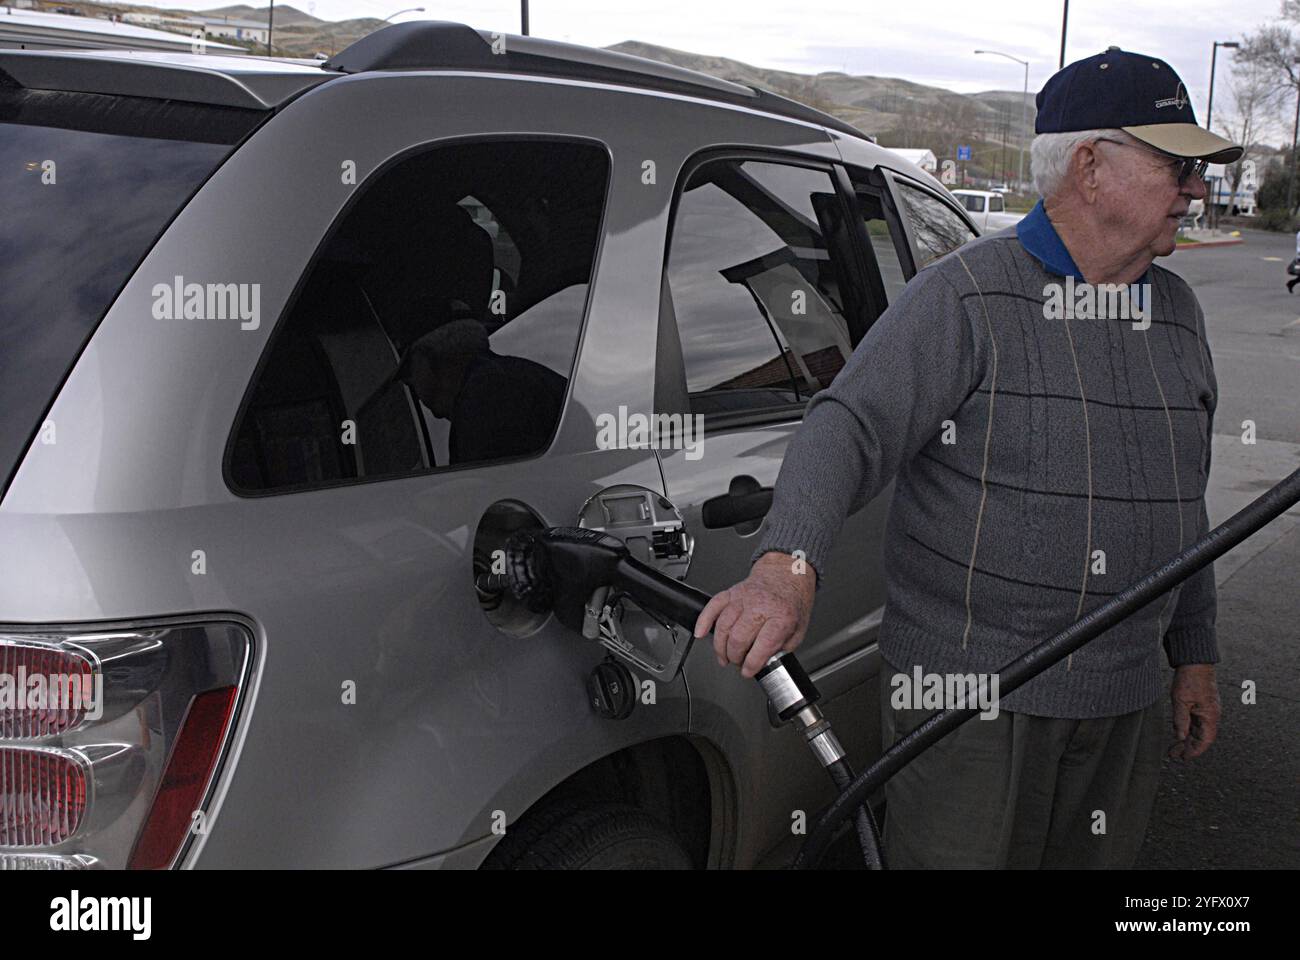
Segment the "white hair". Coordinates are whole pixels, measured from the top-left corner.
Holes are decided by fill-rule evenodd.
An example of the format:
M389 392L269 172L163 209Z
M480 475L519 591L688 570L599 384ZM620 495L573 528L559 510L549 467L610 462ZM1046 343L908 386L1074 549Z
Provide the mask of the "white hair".
M1081 145L1102 138L1119 140L1125 143L1137 142L1120 129L1104 129L1038 134L1031 143L1031 171L1036 191L1044 198L1049 197L1058 191L1069 172L1075 150Z
M418 356L432 368L441 363L466 364L474 357L487 351L490 345L489 336L482 324L472 319L460 319L444 323L417 339L408 350L412 357Z

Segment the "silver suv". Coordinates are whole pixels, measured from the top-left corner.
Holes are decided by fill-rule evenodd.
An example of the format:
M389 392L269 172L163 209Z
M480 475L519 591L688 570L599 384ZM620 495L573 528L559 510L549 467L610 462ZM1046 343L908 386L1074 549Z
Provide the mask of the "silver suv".
M483 589L513 531L545 525L598 526L709 593L743 578L782 458L809 396L828 385L866 330L921 264L973 237L972 225L937 182L834 118L752 88L633 57L439 23L412 23L374 33L326 62L111 52L0 51L0 845L0 868L680 866L745 867L780 860L832 791L795 732L777 728L758 687L635 606L594 612L592 630L577 632L511 595ZM801 655L850 754L859 765L879 752L875 634L885 596L877 570L889 491L848 518Z

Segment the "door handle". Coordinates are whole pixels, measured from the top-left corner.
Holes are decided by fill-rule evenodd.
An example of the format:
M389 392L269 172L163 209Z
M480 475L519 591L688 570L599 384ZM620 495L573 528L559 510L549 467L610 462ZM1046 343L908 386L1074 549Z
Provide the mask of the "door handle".
M735 527L739 533L751 533L758 529L761 520L771 508L773 497L773 488L761 486L754 477L743 475L731 479L728 493L707 500L702 504L701 519L705 528L712 529Z

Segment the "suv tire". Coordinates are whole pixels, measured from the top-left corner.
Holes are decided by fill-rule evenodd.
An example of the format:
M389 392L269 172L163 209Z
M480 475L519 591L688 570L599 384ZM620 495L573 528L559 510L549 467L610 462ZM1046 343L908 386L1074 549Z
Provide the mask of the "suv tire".
M508 829L505 837L493 850L484 864L484 869L550 869L573 870L631 869L693 869L693 863L674 834L658 820L638 808L624 804L605 802L582 804L566 800L531 812L516 825Z

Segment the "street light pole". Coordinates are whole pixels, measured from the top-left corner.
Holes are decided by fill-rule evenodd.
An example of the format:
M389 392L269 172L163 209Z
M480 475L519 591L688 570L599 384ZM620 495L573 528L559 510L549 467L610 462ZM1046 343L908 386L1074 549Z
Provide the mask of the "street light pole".
M1212 113L1217 53L1219 46L1228 49L1239 49L1239 42L1224 42L1214 41L1212 51L1212 57L1207 110L1206 129L1212 131Z
M976 54L989 54L1003 57L1023 65L1024 69L1024 85L1022 93L1022 117L1019 144L1019 160L1018 189L1024 184L1024 142L1027 130L1027 101L1029 62L1001 52L989 50L975 50Z
M425 12L425 8L421 7L417 7L415 8L408 8L397 11L382 19L386 22L391 21L393 17L409 12Z

